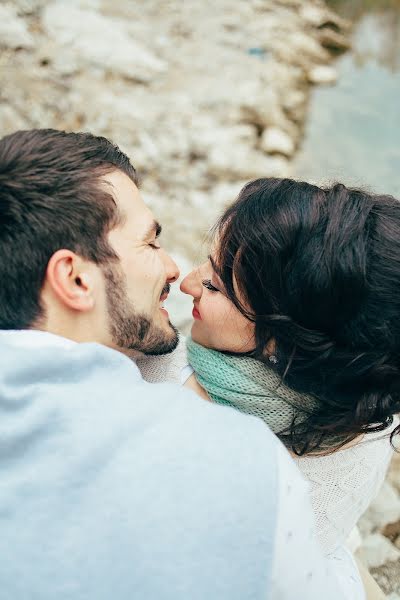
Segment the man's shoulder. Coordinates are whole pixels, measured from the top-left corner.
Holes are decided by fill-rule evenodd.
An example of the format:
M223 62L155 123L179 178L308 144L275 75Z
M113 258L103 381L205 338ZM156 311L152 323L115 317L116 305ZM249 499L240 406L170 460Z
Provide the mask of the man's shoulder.
M176 434L176 443L186 443L195 453L200 446L204 451L214 452L215 457L230 453L258 457L256 462L263 462L265 457L270 457L277 452L280 442L269 428L259 419L244 414L232 408L214 404L200 398L191 390L169 383L151 384L143 382L141 386L143 402L150 408L154 418L154 422L158 421L162 427L171 428Z

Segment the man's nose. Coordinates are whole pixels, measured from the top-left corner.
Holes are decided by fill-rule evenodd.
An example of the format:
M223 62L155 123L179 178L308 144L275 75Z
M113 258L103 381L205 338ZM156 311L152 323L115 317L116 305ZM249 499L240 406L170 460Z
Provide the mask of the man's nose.
M193 298L200 298L202 290L202 286L200 277L198 269L195 269L189 273L182 281L180 285L180 290L184 293L193 296Z
M180 271L177 265L173 259L166 253L164 253L164 258L166 271L167 281L168 283L172 283L176 281L179 277L180 273Z

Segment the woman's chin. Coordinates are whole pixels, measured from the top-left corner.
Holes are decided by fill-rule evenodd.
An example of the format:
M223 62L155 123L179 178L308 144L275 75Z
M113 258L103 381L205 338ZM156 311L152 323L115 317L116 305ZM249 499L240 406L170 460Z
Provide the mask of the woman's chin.
M212 347L209 342L201 327L199 327L199 323L195 320L192 325L190 334L193 341L205 347Z
M191 327L190 334L191 337L194 342L201 344L198 333L198 327L196 327L197 323L198 322L194 321Z
M200 331L198 327L196 327L196 322L192 325L191 333L191 337L193 341L202 346L210 349L219 351L224 349L214 342L214 340L209 338L204 332Z

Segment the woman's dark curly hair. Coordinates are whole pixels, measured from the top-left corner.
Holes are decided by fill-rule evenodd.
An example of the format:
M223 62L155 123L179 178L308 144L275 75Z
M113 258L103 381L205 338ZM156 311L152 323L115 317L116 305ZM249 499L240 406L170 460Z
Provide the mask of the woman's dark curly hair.
M217 244L213 259L228 296L244 315L255 323L256 346L252 356L267 362L266 345L274 339L278 361L274 367L288 386L297 391L313 395L318 400L317 407L302 422L296 421L279 436L298 455L312 453L328 446L337 449L362 434L384 430L393 423L393 416L400 411L400 203L391 196L371 194L339 184L324 188L288 179L265 178L252 181L244 187L235 202L220 219L215 228ZM400 425L391 433L391 442L400 429Z

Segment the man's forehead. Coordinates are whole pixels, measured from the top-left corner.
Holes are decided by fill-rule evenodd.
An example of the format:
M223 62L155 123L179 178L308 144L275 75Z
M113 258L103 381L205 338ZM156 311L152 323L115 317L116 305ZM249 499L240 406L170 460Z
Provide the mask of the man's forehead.
M126 174L118 170L116 170L102 177L107 184L112 186L112 193L118 209L121 215L121 225L134 231L136 236L144 237L152 235L160 229L160 225L155 220L151 211L144 202L139 190L135 184Z
M144 203L139 191L136 185L126 174L117 169L107 174L102 177L102 179L106 185L111 187L111 192L117 205L121 211L132 209L132 206L136 206L136 208L147 208Z

